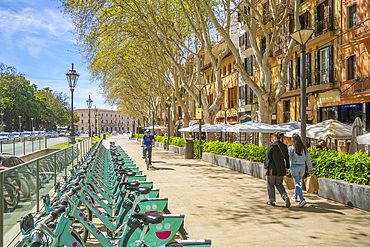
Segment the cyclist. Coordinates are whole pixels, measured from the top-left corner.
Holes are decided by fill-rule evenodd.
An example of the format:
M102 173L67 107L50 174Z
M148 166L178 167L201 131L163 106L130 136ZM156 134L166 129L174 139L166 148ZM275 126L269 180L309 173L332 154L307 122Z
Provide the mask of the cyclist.
M144 160L145 153L147 149L148 151L149 161L149 165L151 165L152 145L153 146L155 142L154 136L150 134L150 130L148 128L145 132L145 133L142 138L141 145L143 148L143 153L142 157Z

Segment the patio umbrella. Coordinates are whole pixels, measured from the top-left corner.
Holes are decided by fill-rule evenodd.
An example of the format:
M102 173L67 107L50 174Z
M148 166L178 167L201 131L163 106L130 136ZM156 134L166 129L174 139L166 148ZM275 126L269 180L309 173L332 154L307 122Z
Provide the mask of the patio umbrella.
M357 136L363 135L363 124L360 118L358 117L357 117L354 122L352 128L352 141L348 152L349 154L353 154L358 151L363 151L363 146L355 142Z
M235 125L231 127L226 128L225 130L226 132L243 133L245 132L250 133L255 133L253 132L262 133L273 133L277 131L285 132L286 130L284 128L256 121L251 121L244 123Z
M358 144L363 145L370 145L370 133L368 134L361 135L356 137L356 139L355 139Z
M202 131L207 132L225 132L226 128L231 127L232 127L232 125L223 123L218 123L220 124L211 125L204 128L204 131L203 129L203 125L202 127Z
M157 130L166 130L167 128L168 127L158 125L154 125L154 129ZM150 127L146 127L146 129L153 129L153 126L148 126Z
M320 123L313 125L307 127L306 136L308 138L323 140L326 140L327 138L340 139L351 139L352 137L352 128L348 125L347 125L335 120L327 120ZM285 136L290 137L295 133L300 135L300 129L295 129L297 130L290 131L286 133L285 132Z
M298 129L302 128L301 127L301 122L295 121L291 121L291 122L279 124L277 125L276 126L286 129L286 131L290 131ZM306 126L311 126L310 124L306 124Z
M187 127L179 129L180 132L193 132L190 130L194 128L194 126L190 126L188 127Z

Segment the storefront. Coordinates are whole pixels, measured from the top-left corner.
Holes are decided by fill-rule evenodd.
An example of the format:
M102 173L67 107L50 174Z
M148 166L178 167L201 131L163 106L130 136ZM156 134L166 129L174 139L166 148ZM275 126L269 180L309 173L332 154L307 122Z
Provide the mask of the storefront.
M361 103L359 103L357 104L343 105L339 106L339 121L346 124L352 124L356 118L357 117L361 118L363 121L363 112L365 112L363 108L363 104Z

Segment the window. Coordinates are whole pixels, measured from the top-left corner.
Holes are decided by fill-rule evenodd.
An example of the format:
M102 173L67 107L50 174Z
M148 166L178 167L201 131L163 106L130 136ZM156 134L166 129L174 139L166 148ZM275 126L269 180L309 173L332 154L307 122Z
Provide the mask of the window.
M325 49L320 50L320 81L324 83L330 82L329 81L329 58L328 60L329 54L329 48L325 48Z
M112 118L112 113L111 116Z
M226 74L226 66L224 66L223 69L223 76L227 75Z
M346 58L346 80L351 80L356 78L356 55L352 55Z
M333 120L337 119L335 117L335 107L326 107L322 108L322 121L328 120L331 119L335 119Z
M116 115L115 116L116 118Z
M264 4L263 5L263 22L266 24L269 20L269 3L268 1Z
M301 29L307 29L309 25L309 11L307 10L306 12L299 17L299 21L301 26Z
M228 72L231 73L232 72L232 68L230 63L228 66Z
M255 63L253 55L249 56L244 59L244 67L249 76L254 76L254 65Z
M82 125L83 124L83 120L81 120Z
M83 114L81 114L81 117L83 117Z
M106 117L108 117L108 114L106 114Z
M290 100L285 100L287 101L283 101L283 121L286 122L290 122Z
M357 3L355 3L347 7L347 18L348 16L347 23L347 29L354 27L357 23Z
M260 50L262 54L263 55L266 49L266 37L264 37L260 39Z
M84 129L85 128L81 127L81 131L84 131Z

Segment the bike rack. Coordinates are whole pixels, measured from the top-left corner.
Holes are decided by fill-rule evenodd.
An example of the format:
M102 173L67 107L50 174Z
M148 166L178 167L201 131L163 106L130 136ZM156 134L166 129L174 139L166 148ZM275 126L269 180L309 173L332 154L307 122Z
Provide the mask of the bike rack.
M73 167L74 162L74 158L76 158L76 162L86 154L90 150L92 143L91 137L87 139L63 149L59 150L38 158L29 161L13 167L0 171L0 226L0 246L9 246L17 237L20 233L20 230L16 233L8 243L4 243L4 216L5 206L3 201L4 195L4 185L5 173L8 173L30 165L33 163L36 163L36 174L40 174L40 160L51 156L54 170L53 172L54 178L54 190L56 191L55 185L57 177L57 154L64 154L64 171L67 175L67 167L70 162ZM40 206L39 202L40 194L40 181L37 175L36 182L36 212L40 212ZM69 163L67 160L67 151L71 150L71 160ZM74 148L77 152L77 157L74 157ZM41 143L39 138L39 147L41 147ZM15 145L15 141L13 141L13 145ZM45 139L45 145L47 143Z

